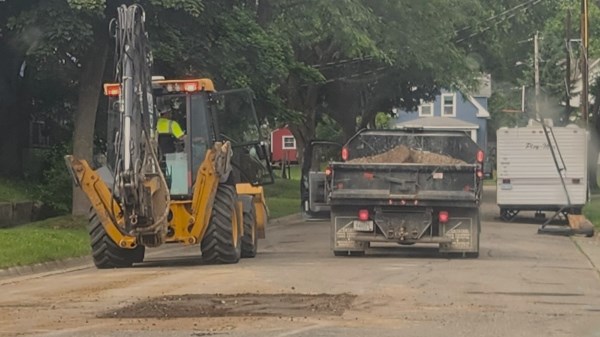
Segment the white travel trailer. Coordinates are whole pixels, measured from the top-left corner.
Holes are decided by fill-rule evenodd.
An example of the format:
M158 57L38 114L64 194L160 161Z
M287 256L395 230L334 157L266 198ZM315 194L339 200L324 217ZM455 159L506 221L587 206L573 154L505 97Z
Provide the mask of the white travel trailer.
M553 127L546 122L547 136L540 122L531 121L527 127L509 128L504 127L497 130L497 201L502 219L510 222L520 210L538 211L551 211L567 213L580 214L582 208L586 203L588 195L587 182L587 153L588 135L586 130L574 125L570 125L563 127Z

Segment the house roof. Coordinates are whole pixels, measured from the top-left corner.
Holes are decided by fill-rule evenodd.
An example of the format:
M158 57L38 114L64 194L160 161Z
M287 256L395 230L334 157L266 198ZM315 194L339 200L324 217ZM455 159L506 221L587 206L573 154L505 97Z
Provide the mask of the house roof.
M491 118L489 111L480 104L473 96L469 95L465 95L466 97L477 109L478 110L476 116L482 118Z
M449 130L468 129L477 129L480 127L478 125L455 118L451 117L421 117L416 119L396 124L396 127L411 127L427 129L445 129Z

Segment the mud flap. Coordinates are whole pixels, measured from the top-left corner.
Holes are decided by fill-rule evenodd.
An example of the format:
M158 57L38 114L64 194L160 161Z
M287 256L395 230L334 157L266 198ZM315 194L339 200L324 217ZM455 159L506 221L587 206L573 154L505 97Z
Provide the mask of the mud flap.
M345 251L350 252L357 251L364 252L368 246L368 242L361 241L356 241L352 238L358 233L354 230L353 223L356 217L346 216L337 216L332 213L331 230L332 228L331 239L331 246L333 251Z
M480 224L479 214L478 211L471 211L466 214L453 217L451 216L446 223L440 225L440 235L446 237L451 238L453 242L447 243L441 243L440 246L439 251L443 253L477 253L479 250Z

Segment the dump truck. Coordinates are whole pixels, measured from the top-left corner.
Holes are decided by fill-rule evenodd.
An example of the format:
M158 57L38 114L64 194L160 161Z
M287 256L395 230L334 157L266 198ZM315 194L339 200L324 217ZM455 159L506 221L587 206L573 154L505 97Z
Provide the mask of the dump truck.
M331 246L335 256L362 255L372 246L381 243L394 243L402 245L410 245L418 243L437 244L441 253L457 254L466 257L478 257L481 225L479 207L482 192L484 153L468 135L463 133L453 133L398 130L362 130L351 138L342 148L342 161L330 163L328 171L329 199L331 214Z
M90 202L89 232L93 261L98 268L128 267L143 260L146 249L169 243L201 246L197 253L208 263L224 264L237 263L240 257L254 257L257 252L257 240L265 235L268 212L262 186L274 180L253 102L253 93L247 88L217 92L212 81L207 78L168 79L151 76L151 55L144 26L145 14L140 6L120 6L113 30L116 37L116 82L104 84L104 92L108 99L107 146L105 165L93 168L87 161L72 155L65 156L66 163L75 185L81 188ZM158 111L168 111L168 133L160 133L158 129Z

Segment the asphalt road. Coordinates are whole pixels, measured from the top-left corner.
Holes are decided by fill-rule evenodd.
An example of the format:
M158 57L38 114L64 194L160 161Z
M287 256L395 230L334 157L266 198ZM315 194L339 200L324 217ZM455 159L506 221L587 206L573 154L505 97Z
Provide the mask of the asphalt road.
M0 335L81 336L517 336L600 336L600 274L574 241L567 237L537 235L536 223L504 223L494 220L496 210L491 199L486 199L480 259L450 259L439 255L433 246L396 247L372 251L365 257L333 257L329 250L329 228L326 222L304 222L297 218L271 226L268 230L268 239L261 241L258 256L235 265L219 266L202 265L197 258L199 247L169 247L153 253L144 264L130 269L100 270L84 266L44 273L0 279Z

